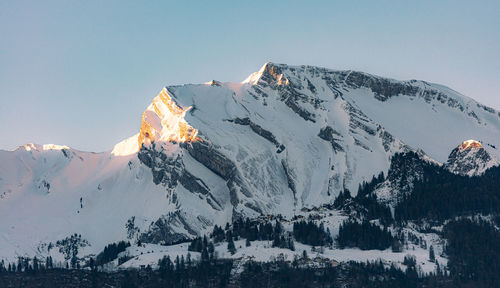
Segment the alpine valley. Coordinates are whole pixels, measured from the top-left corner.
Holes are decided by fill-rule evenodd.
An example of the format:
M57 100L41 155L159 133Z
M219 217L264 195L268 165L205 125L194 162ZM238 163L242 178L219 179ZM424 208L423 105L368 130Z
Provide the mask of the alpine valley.
M399 81L354 71L339 71L316 67L268 63L240 83L212 82L164 87L144 111L138 133L102 153L86 152L54 144L27 144L12 151L0 151L0 258L5 265L28 259L60 267L90 267L89 260L105 271L145 267L160 267L165 256L202 261L209 241L209 258L232 259L231 279L238 276L239 267L249 262L293 261L300 267L318 267L379 260L386 267L415 268L419 276L440 273L471 273L468 268L457 272L456 257L453 235L464 225L492 226L495 242L499 240L500 184L500 112L444 86L417 80ZM111 258L105 254L122 245Z

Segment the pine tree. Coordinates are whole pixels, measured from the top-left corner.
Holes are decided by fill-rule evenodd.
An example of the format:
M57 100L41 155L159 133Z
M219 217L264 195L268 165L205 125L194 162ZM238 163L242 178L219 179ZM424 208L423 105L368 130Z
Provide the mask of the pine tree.
M20 256L18 259L17 257L17 272L19 272L23 271L23 260Z
M281 242L279 234L274 234L274 238L272 243L272 247L281 247Z
M233 240L231 236L229 239L228 246L228 251L232 254L230 255L234 255L236 252L236 248Z
M93 257L90 257L88 265L93 272L95 269L95 262Z
M400 241L396 239L395 238L392 242L391 246L392 252L398 253L402 252L402 245Z
M215 247L213 243L214 242L209 242L208 245L207 249L209 256L209 258L213 260L215 257Z
M289 239L288 237L288 247L291 251L295 251L295 247L294 242L291 236Z
M204 248L203 249L201 255L201 261L203 262L207 262L209 259L209 254L206 247Z
M429 249L429 261L431 262L435 262L435 254L433 246L431 245Z
M186 258L187 269L188 267L189 269L192 265L192 262L191 255L188 251Z
M206 235L204 235L203 238L203 247L207 247L208 245L208 240Z
M33 269L35 272L39 270L39 263L37 257L35 256L33 260Z
M77 259L76 255L73 255L71 258L71 268L73 268L73 269L77 268L78 261L78 257Z
M178 255L177 254L175 261L175 270L178 271L180 270L180 259Z

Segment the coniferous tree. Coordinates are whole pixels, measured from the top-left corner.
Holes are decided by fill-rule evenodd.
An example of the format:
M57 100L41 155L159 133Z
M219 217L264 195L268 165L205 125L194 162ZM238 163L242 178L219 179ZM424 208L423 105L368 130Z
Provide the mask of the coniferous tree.
M207 249L209 256L209 257L211 260L215 259L215 247L213 243L214 242L209 242L208 245Z
M90 266L91 271L94 271L95 269L95 261L93 257L90 257L88 264L89 268Z
M429 249L429 261L431 262L435 262L435 254L433 246L431 245Z
M192 264L191 254L188 252L186 258L186 264L188 269L191 268Z
M227 245L228 251L232 254L230 255L234 255L236 253L236 249L235 244L232 237L230 233L229 232L228 241L228 247Z
M289 238L288 239L288 247L291 251L295 251L295 247L292 237L291 237Z
M398 239L394 239L392 242L391 246L392 252L398 253L402 252L402 248L403 248L401 243Z
M188 251L198 252L202 252L204 245L203 246L203 241L201 237L197 237L193 239L188 247Z
M179 255L177 255L175 261L175 269L176 271L180 271L181 267L180 259Z
M204 247L202 250L201 255L201 260L202 262L206 262L209 261L209 254L207 248L208 247Z
M39 270L39 263L37 257L35 256L33 260L33 269L35 272Z

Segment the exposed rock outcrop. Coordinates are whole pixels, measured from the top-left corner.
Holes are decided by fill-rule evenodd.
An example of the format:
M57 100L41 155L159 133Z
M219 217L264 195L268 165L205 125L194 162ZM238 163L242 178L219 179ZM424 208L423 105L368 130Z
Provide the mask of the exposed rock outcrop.
M330 126L325 126L327 127L322 128L319 133L318 136L322 139L326 141L331 142L330 143L332 147L335 152L336 153L340 151L344 152L344 149L338 142L342 141L342 135Z
M247 117L243 118L236 118L233 120L227 120L229 121L240 125L249 126L252 130L254 132L269 141L273 144L278 148L277 153L281 153L285 148L285 146L284 145L279 143L275 136L269 131L264 129L259 125L253 122Z

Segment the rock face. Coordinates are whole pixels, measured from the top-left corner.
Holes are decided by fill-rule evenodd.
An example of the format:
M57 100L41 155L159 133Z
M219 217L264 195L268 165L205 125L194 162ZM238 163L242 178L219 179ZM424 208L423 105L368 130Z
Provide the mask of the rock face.
M0 255L16 260L17 256L37 251L40 242L54 242L75 233L82 234L89 244L82 253L97 253L107 244L131 237L145 242L162 243L174 242L210 232L214 224L223 225L239 217L252 217L264 214L279 214L289 218L302 208L331 203L340 192L349 189L355 196L359 184L382 172L388 176L387 189L376 194L390 203L410 189L412 181L418 178L427 161L446 161L451 148L464 139L466 133L489 144L487 153L472 144L457 150L448 164L451 170L461 166L465 174L482 171L500 157L500 115L498 111L480 104L446 87L421 81L399 81L353 71L339 71L316 67L268 63L241 83L208 82L204 84L164 87L142 114L140 129L137 134L119 143L109 152L99 153L84 152L57 145L26 145L14 151L0 151L0 229L5 237L0 237ZM398 152L407 155L390 165L392 160ZM38 203L34 209L25 209L25 203ZM481 159L480 164L462 159ZM133 218L133 227L126 224Z
M472 176L479 175L483 173L489 168L499 165L497 161L493 159L480 142L473 140L467 140L457 147L451 152L445 165L447 169L456 174Z
M146 109L142 116L141 127L138 138L139 148L144 142L149 143L156 141L188 142L200 140L197 136L198 131L188 124L184 119L186 112L190 110L193 107L187 107L184 109L178 106L166 87L153 100L151 105Z

